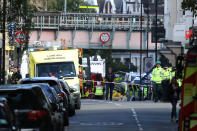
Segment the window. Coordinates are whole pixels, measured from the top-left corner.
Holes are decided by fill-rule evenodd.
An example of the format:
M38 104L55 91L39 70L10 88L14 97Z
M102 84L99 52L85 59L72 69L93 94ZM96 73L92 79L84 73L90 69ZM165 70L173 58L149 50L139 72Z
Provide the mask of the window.
M37 69L37 76L40 77L51 77L53 76L58 78L67 77L72 77L76 76L76 74L75 67L73 62L60 62L56 63L44 63L38 64L36 65Z

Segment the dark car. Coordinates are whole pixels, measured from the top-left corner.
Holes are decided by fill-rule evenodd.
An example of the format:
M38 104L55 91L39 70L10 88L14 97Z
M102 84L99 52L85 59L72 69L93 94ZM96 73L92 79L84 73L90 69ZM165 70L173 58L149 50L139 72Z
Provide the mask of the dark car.
M67 96L63 90L59 79L58 78L46 77L36 77L34 78L28 78L22 79L20 80L20 84L24 84L37 83L47 83L51 86L50 87L54 88L59 97L59 98L63 98L63 102L62 100L63 106L66 110L65 114L64 115L64 125L67 126L69 125L68 112L69 105L68 104L68 100Z
M78 90L74 88L69 86L65 80L64 84L65 83L67 90L69 90L73 98L75 105L75 109L80 109L81 107L81 97L79 92L76 91Z
M64 92L66 93L68 97L69 109L69 115L71 116L75 115L75 103L74 99L75 97L73 93L69 91L71 91L71 89L68 85L67 82L66 82L62 80L60 80L60 82Z
M0 97L4 97L8 100L8 105L13 112L15 113L16 119L16 126L20 128L39 128L40 131L61 131L64 129L63 122L64 121L63 114L62 112L57 112L57 108L59 108L55 105L50 103L49 99L44 92L40 87L40 86L33 84L28 84L22 85L18 84L20 85L10 85L0 86Z
M62 103L61 103L63 100L63 98L60 98L54 88L50 87L51 86L47 83L36 83L34 84L39 85L44 92L48 97L51 103L56 104L60 106L61 106Z
M5 98L0 98L0 131L17 131L18 129L16 128L15 121L15 117L14 115L8 106L7 101Z

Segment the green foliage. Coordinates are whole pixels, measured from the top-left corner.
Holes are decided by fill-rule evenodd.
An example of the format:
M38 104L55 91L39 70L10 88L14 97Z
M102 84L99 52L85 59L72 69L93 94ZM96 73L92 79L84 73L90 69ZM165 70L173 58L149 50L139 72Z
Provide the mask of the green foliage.
M131 63L132 64L128 63L124 63L124 65L122 62L118 61L114 62L111 64L111 66L114 72L122 71L125 72L130 72L131 71L136 72L137 71L137 67L135 66Z
M79 9L78 6L81 5L87 5L87 2L84 2L84 0L67 0L67 12L87 12L87 10L85 9ZM50 0L48 3L48 10L51 11L63 11L64 9L64 0Z
M197 13L197 1L195 0L183 0L182 4L182 8L185 10L189 10L193 12L196 17Z
M15 33L20 30L21 30L26 33L26 39L27 39L26 43L22 46L16 43L13 42L16 41L11 38L10 39L10 45L17 47L16 49L15 47L15 51L11 52L11 57L13 57L12 59L18 60L18 65L20 60L21 61L23 51L27 50L28 49L29 37L28 38L30 31L31 27L33 27L32 19L33 15L33 14L36 10L36 7L32 5L31 5L29 0L8 0L7 7L8 10L6 11L8 12L7 17L7 22L8 24L12 22L16 23L15 24L15 28L14 31ZM23 22L24 23L19 25L18 23L21 18ZM8 25L7 26L8 28Z
M123 63L117 60L115 62L114 59L110 56L112 56L111 53L112 55L112 50L84 50L83 54L89 54L89 56L93 56L97 54L101 56L101 58L105 59L106 61L106 69L109 69L107 68L112 67L113 71L116 72L121 71L128 72L132 71L136 72L137 71L137 67L135 66L131 63L127 63L127 62L123 64Z

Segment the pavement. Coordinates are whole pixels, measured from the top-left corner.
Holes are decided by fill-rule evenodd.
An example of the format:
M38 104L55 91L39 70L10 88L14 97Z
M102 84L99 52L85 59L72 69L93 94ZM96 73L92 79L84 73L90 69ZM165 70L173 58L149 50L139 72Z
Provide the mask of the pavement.
M178 124L176 123L171 123L170 120L171 104L169 103L162 103L164 102L155 103L151 101L134 101L130 102L124 101L113 101L97 100L93 100L83 99L82 101L82 105L81 110L77 110L76 115L70 118L70 126L65 128L65 131L177 131L178 129Z

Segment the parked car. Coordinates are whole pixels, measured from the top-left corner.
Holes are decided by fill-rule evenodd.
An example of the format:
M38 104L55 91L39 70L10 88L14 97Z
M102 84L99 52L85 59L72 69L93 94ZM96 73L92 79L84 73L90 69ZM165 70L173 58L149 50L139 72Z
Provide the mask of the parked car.
M12 112L9 107L7 103L7 100L4 98L0 98L0 131L18 131L18 128L16 127L15 118L14 114Z
M40 131L62 131L64 130L63 121L64 123L63 113L56 110L58 109L57 105L49 103L49 98L48 98L42 89L38 85L34 84L28 84L22 85L18 84L20 85L10 85L0 86L0 97L4 97L8 100L8 104L11 110L15 113L16 119L16 126L20 128L39 128Z
M69 87L69 90L73 98L75 105L75 109L80 109L81 107L81 95L77 90L77 89L69 86L66 81L64 82L68 90Z
M66 82L62 80L60 80L60 82L64 92L66 93L68 97L69 109L69 115L71 116L75 115L75 102L74 100L75 96L74 98L74 93L69 91L71 91L71 89L67 83L68 82Z
M20 82L22 84L37 83L47 83L53 88L54 88L59 97L59 98L63 98L63 102L62 100L63 106L66 110L64 116L64 125L67 126L69 125L68 112L69 105L68 102L68 98L66 94L63 90L62 85L61 87L60 80L58 78L46 77L37 77L33 78L29 78L21 79Z
M59 109L64 112L65 111L67 110L63 107L63 103L61 102L63 102L63 98L60 98L56 92L54 88L50 87L51 86L47 83L36 83L34 84L39 85L44 92L48 97L51 103L53 104L57 104L58 108Z

